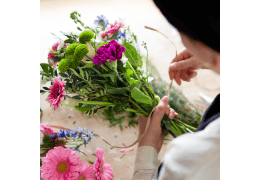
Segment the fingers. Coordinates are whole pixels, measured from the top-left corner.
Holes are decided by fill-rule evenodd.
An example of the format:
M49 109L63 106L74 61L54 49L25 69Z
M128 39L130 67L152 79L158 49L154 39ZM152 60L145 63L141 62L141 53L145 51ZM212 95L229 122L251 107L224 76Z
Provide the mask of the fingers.
M188 69L189 67L193 67L195 66L194 59L195 58L188 58L190 59L181 60L183 61L174 62L170 64L169 71L178 70Z

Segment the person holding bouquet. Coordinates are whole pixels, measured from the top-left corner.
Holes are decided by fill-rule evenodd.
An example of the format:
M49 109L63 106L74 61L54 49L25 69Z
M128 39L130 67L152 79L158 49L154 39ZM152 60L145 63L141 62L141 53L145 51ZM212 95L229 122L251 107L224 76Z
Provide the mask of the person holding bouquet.
M139 136L142 137L139 142L137 151L133 177L134 180L140 179L179 180L213 180L220 179L220 95L219 93L203 116L199 128L193 133L186 133L175 138L169 145L169 149L164 156L161 166L158 161L158 154L162 146L164 138L164 132L161 127L161 120L165 114L172 118L179 115L175 111L168 106L168 97L163 97L152 115L150 125L145 133L147 117L139 116ZM166 18L170 24L177 28L180 33L183 43L186 49L175 57L171 63L169 69L169 76L171 80L175 80L179 86L182 81L188 81L197 75L196 69L209 69L220 74L220 1L212 1L205 3L194 1L174 1L174 7L171 1L163 0L154 0L155 4Z

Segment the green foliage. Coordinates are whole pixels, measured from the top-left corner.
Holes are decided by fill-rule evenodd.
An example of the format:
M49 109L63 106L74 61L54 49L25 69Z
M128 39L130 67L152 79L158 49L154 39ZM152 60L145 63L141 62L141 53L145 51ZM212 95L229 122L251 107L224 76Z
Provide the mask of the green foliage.
M134 46L127 42L124 42L123 45L124 46L126 50L124 54L128 59L128 60L135 69L137 69L137 67L141 67L142 65L142 59L140 54L139 54Z
M40 75L42 75L42 80L44 76L50 78L58 77L57 76L57 69L46 63L40 63L40 65L42 69L42 72L41 70Z
M70 67L70 61L67 59L62 59L58 65L58 69L60 73L65 73Z
M94 36L93 32L89 31L90 30L86 30L82 32L79 36L79 41L81 44L85 44L85 43L90 41Z

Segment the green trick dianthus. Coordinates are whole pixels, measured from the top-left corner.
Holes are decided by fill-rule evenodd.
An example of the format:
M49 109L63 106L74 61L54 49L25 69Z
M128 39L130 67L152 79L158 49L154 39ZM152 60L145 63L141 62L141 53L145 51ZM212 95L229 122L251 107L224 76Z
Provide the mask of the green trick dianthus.
M72 43L74 44L69 45L66 50L65 53L66 58L70 58L74 55L75 49L80 45L77 43Z
M70 61L67 59L63 59L59 62L58 66L58 70L61 72L59 73L65 73L70 67Z
M79 42L82 44L86 44L84 43L88 42L94 37L94 33L90 31L86 30L87 31L83 31L79 36Z
M107 42L103 42L99 44L97 49L99 49L102 45L106 44L110 44Z
M71 58L72 63L71 64L71 68L75 69L79 63L89 51L88 46L84 44L81 44L75 49L74 56L75 57Z

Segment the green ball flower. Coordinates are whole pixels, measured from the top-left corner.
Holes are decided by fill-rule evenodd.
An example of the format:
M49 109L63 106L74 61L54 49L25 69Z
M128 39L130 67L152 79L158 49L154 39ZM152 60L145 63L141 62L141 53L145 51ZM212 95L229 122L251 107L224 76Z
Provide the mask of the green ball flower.
M102 45L106 44L110 44L107 42L103 42L99 44L97 49L99 49Z
M75 49L80 45L78 43L74 43L70 45L69 45L66 50L65 53L66 58L72 58L73 54L74 56Z
M72 63L71 64L71 68L75 69L79 63L89 51L88 46L84 44L81 44L75 49L74 56L75 57L71 58Z
M65 73L70 67L70 61L67 59L63 59L59 62L58 66L58 70L61 72L59 73Z
M84 43L88 42L94 37L94 33L90 31L86 30L87 31L83 31L79 36L79 42L82 44L86 44Z

